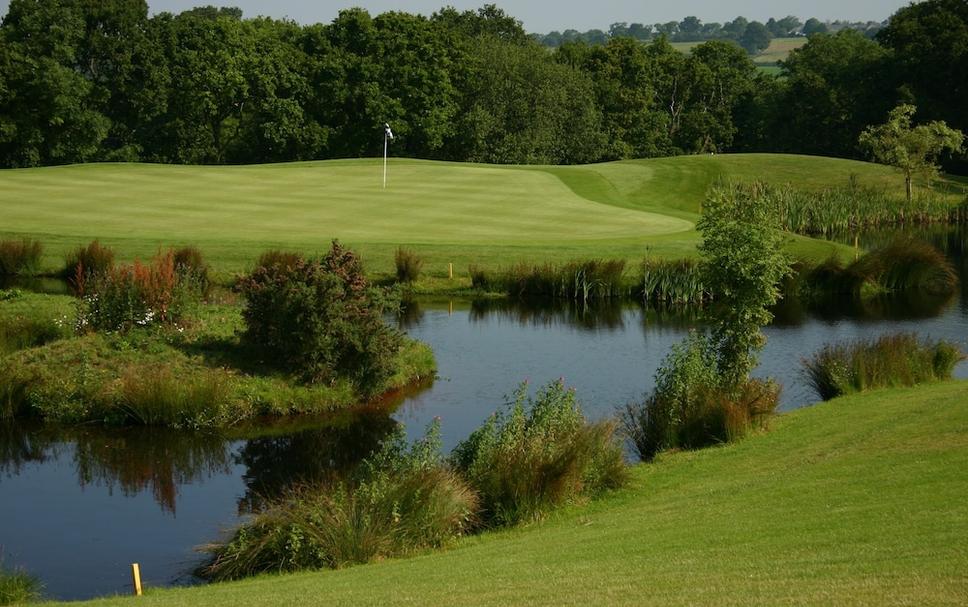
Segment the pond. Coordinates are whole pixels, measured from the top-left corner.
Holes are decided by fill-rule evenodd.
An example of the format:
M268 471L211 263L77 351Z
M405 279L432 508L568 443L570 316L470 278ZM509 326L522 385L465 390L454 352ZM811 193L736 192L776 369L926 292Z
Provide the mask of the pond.
M430 384L365 410L322 418L277 423L267 428L237 428L226 435L183 433L135 428L107 429L0 426L0 548L8 566L20 566L42 578L47 596L69 600L130 591L129 563L139 562L147 585L192 583L191 570L203 558L195 549L215 539L256 508L263 497L274 495L294 482L336 476L354 464L402 421L411 437L419 435L430 421L439 416L446 450L477 427L524 380L537 387L560 377L576 389L588 416L604 416L648 390L660 360L698 321L695 311L661 312L630 303L582 308L569 304L549 305L499 300L424 302L409 305L397 322L412 336L433 346L439 365L439 377ZM768 342L756 375L774 377L783 384L782 410L790 410L817 401L801 374L800 361L828 342L903 331L952 340L968 351L968 280L964 232L939 231L924 235L943 247L960 268L963 288L952 298L894 298L859 303L840 300L810 311L791 301L778 308L776 321L766 329ZM956 368L957 377L968 378L968 364Z

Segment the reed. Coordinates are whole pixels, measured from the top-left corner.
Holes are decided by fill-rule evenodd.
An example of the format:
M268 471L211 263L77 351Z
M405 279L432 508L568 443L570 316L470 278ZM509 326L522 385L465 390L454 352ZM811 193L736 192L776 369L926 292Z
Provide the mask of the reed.
M625 260L597 260L593 259L559 264L548 263L541 265L522 263L489 271L470 265L469 270L473 287L482 290L500 292L519 297L543 297L555 299L570 299L586 302L591 300L616 298L627 295L631 290L624 280Z
M68 280L76 294L83 296L86 292L87 284L96 278L105 274L114 267L115 253L112 248L102 245L97 239L85 246L79 247L69 252L65 260L65 265L61 273Z
M641 278L637 286L637 293L646 303L672 305L680 305L701 304L712 299L712 295L704 285L699 264L692 260L665 260L648 258L643 261L641 268Z
M27 238L16 240L0 240L0 276L13 276L36 272L39 268L40 260L43 253L43 245L38 241Z
M108 398L112 401L106 409L120 409L124 422L149 426L162 426L179 429L195 429L216 426L228 426L233 422L229 379L223 371L203 370L190 373L178 372L167 366L151 365L142 365L130 368L121 376L117 390ZM241 411L235 411L236 417L244 417Z
M828 344L811 358L803 361L804 371L811 386L820 398L827 400L844 395L882 387L908 386L931 381L949 379L956 364L965 356L955 345L942 340L937 341L921 340L913 333L902 333L878 338L838 344Z
M784 229L795 233L811 235L825 235L833 233L853 233L862 230L880 227L922 225L936 223L959 223L968 219L968 201L960 204L952 204L946 196L929 190L921 192L910 201L877 188L862 186L852 180L850 184L843 186L835 186L816 191L799 189L791 185L763 185L765 195L772 201Z

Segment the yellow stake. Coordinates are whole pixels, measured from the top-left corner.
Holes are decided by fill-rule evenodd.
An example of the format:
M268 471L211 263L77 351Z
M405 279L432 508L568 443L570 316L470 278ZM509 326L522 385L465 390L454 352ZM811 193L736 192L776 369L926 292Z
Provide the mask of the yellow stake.
M143 592L140 571L140 567L138 563L134 563L130 566L132 567L132 572L135 596L142 596Z
M448 264L449 268L449 279L453 279L453 263L450 263Z

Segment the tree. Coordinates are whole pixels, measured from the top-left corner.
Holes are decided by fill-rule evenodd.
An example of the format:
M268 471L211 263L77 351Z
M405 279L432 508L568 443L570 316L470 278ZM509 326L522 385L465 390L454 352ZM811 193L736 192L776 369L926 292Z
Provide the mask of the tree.
M913 105L903 104L891 110L887 123L869 127L860 135L859 142L861 147L867 150L876 161L893 166L902 171L905 177L906 198L910 202L912 198L912 178L918 174L926 178L934 177L940 168L934 163L939 155L946 151L957 153L963 148L964 136L960 131L950 128L944 121L936 121L912 127L912 119L917 110Z
M968 96L968 3L964 0L927 0L900 9L890 20L889 24L877 34L877 41L894 52L893 68L903 83L903 90L909 96L904 101L915 102L920 116L927 119L944 120L953 128L968 132L968 114L965 110L965 101ZM962 173L968 170L968 161L949 168Z
M803 34L809 36L815 34L827 33L829 30L826 24L815 18L810 18L804 23L802 30Z
M750 54L754 55L766 49L770 43L772 35L765 25L757 21L748 24L743 34L739 40L740 45Z
M704 281L716 298L713 314L715 324L710 335L711 345L715 352L716 364L722 383L728 387L736 387L746 380L756 364L758 352L766 342L760 328L772 320L770 309L780 298L779 283L790 271L789 261L782 249L783 238L773 201L766 196L763 186L758 184L716 186L707 197L697 228L703 238L698 248L702 257L701 265Z

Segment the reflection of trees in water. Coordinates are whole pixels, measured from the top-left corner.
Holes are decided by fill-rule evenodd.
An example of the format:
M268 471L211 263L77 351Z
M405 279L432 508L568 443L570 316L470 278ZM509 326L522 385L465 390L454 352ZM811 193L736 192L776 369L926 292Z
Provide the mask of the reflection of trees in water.
M619 299L599 300L587 304L570 300L558 300L523 298L503 299L475 300L471 302L469 317L472 322L486 321L495 318L509 320L519 324L541 327L563 326L591 330L621 330L625 328L624 309L637 307Z
M150 490L155 500L164 511L175 513L179 486L230 472L230 443L223 437L213 434L140 428L83 430L73 433L75 444L74 460L80 485L93 484L106 487L112 492L116 486L128 497Z
M37 432L31 432L21 424L11 421L0 421L0 472L10 476L19 474L24 465L37 462L42 463L56 457L55 447L56 443L49 437Z
M277 436L267 436L248 440L235 457L236 462L247 467L243 477L247 492L239 501L239 513L256 512L265 500L276 497L292 486L310 483L329 483L345 477L391 433L397 424L384 410L375 410L356 415L328 426L309 429Z
M60 428L52 426L27 426L20 424L0 424L0 471L17 475L25 464L32 462L47 462L71 455L80 487L92 484L105 487L112 492L117 488L127 497L150 490L155 500L164 511L175 513L179 486L215 475L227 473L231 463L229 442L217 435L142 428Z

